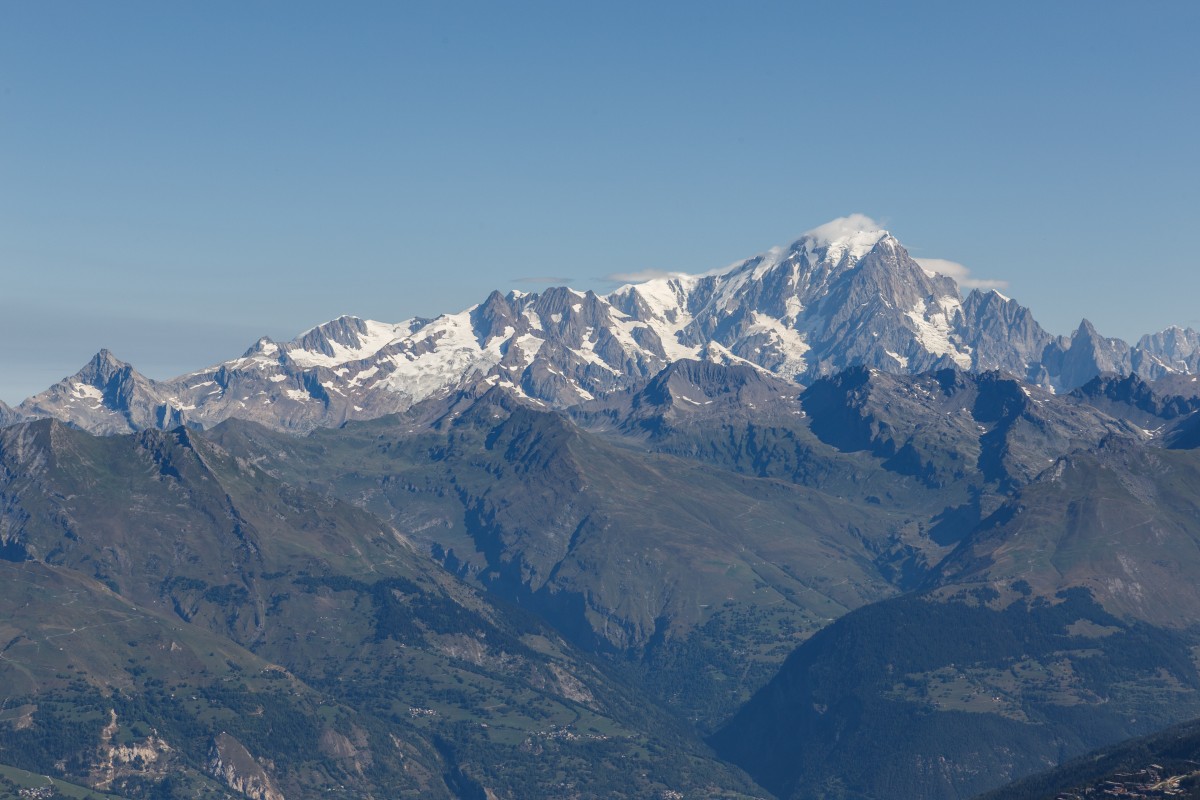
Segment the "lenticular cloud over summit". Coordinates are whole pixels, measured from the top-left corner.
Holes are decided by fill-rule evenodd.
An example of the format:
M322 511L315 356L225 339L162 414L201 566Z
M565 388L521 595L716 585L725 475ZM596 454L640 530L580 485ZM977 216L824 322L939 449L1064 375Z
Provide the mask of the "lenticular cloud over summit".
M604 277L607 281L624 284L636 284L661 279L670 278L689 277L691 273L650 268L636 271L611 273Z
M804 236L811 237L822 245L851 238L858 234L878 233L883 230L882 225L870 217L860 213L855 213L844 217L837 218L806 232Z

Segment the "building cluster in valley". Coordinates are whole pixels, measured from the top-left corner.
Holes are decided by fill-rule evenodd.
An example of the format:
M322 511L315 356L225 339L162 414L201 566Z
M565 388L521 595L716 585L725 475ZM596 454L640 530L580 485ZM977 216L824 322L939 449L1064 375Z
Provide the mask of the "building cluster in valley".
M1123 800L1139 800L1143 798L1190 798L1196 796L1197 780L1200 776L1200 764L1189 763L1184 772L1166 769L1162 765L1152 764L1136 772L1118 773L1094 785L1057 794L1055 800L1106 800L1111 797Z

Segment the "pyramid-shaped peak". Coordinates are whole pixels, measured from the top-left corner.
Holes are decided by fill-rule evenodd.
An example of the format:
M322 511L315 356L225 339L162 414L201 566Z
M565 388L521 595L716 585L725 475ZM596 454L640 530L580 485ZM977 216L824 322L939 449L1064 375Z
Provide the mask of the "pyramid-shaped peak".
M249 348L245 352L242 357L247 358L259 355L274 355L278 353L279 349L279 344L267 336L261 337Z
M131 369L130 365L116 357L108 348L103 348L79 370L75 377L88 383L106 382L115 374L123 370Z
M111 351L106 348L101 348L95 355L89 363L98 365L105 364L120 366L126 366L125 362L115 356Z

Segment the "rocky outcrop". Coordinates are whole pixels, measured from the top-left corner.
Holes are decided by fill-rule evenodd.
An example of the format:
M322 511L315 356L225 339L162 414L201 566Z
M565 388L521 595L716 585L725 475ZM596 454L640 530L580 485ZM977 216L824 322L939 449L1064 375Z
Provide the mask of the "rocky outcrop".
M226 732L222 732L213 738L209 748L208 771L232 790L255 800L285 800L284 796L275 786L269 775L240 742Z
M352 726L349 735L338 732L331 728L327 728L322 731L319 741L319 746L322 753L341 762L350 771L360 775L373 764L373 756L366 732L357 726Z
M119 778L131 776L157 778L168 772L173 750L168 743L154 733L142 740L122 744L116 742L116 735L119 731L118 716L114 710L110 710L110 721L102 730L97 755L91 771L92 784L95 788L107 789Z
M1174 326L1161 332L1144 336L1139 340L1135 353L1138 358L1138 373L1154 380L1164 374L1200 374L1200 333L1190 328L1186 329Z

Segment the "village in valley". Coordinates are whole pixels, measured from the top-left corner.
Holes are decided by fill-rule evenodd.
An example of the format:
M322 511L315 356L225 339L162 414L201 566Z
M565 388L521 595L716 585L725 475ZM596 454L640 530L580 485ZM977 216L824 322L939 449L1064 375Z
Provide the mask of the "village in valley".
M1200 764L1186 761L1185 772L1176 772L1155 763L1135 772L1116 773L1095 785L1057 794L1054 800L1106 800L1111 797L1123 800L1139 800L1143 798L1189 798L1200 797Z

